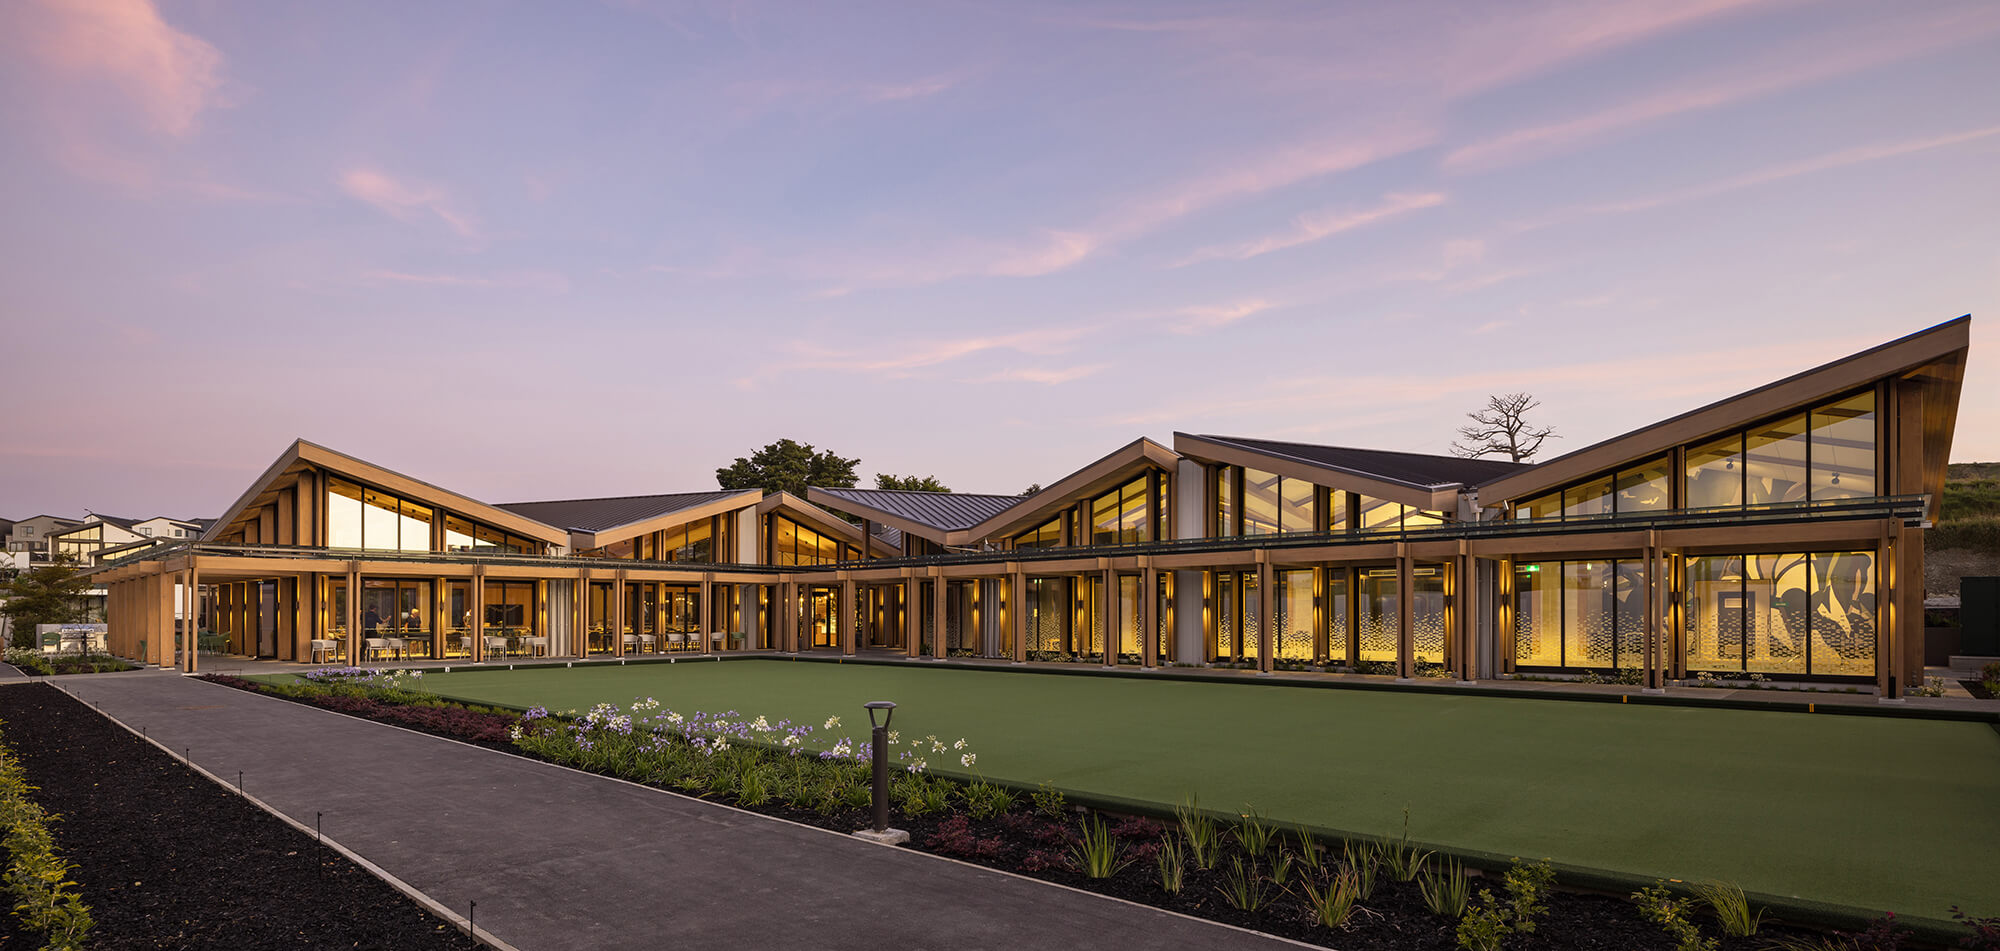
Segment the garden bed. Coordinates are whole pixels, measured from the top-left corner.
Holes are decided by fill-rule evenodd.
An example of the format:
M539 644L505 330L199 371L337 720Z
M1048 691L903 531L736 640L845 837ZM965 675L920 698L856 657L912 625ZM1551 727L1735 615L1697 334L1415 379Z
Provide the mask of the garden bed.
M1385 857L1396 842L1325 843L1278 830L1263 844L1240 817L1194 811L1175 819L1086 811L1049 789L1031 792L925 774L919 759L975 763L959 746L912 741L893 758L918 770L896 770L894 826L911 832L913 848L1107 895L1326 946L1356 949L1459 948L1459 912L1433 913L1422 884L1437 888L1449 866L1432 856L1425 874L1399 878ZM534 710L514 721L516 742L479 742L530 757L610 775L844 833L867 826L866 746L845 741L833 750L806 750L801 743L814 729L727 714L681 717L649 701L626 710L603 705L573 719ZM1535 931L1507 936L1506 949L1671 949L1677 942L1627 895L1560 887L1546 891ZM353 702L361 687L338 683L318 688L213 678L227 684L464 740L471 720L424 723L393 712L397 704L377 690L368 705ZM1829 936L1766 917L1753 936L1724 936L1706 904L1682 897L1678 910L1720 951L1763 949L1784 938L1818 941ZM1321 923L1309 898L1337 882L1341 869L1374 871L1372 886L1338 927ZM1466 870L1460 885L1476 908L1483 888L1504 902L1510 894L1498 870ZM1180 887L1167 889L1162 847L1186 851L1205 824L1214 843L1202 859L1186 853L1178 864ZM1082 842L1087 831L1102 831L1097 844L1117 870L1092 878ZM1826 944L1826 948L1891 948L1877 940ZM405 693L427 710L438 703L418 692Z
M93 949L208 948L244 949L357 947L411 949L470 949L478 946L450 925L343 856L184 766L168 755L46 684L0 687L0 718L42 806L62 817L54 831L96 923L87 946ZM0 947L24 946L0 940Z
M8 650L5 657L5 661L31 677L87 673L115 672L136 669L132 664L106 654L48 654L32 650Z

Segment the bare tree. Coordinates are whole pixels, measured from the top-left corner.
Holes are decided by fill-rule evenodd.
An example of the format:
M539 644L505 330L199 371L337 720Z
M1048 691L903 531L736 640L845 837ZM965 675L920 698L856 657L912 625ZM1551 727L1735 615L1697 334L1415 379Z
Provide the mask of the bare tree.
M1452 453L1463 457L1474 458L1489 455L1506 455L1514 462L1526 462L1532 458L1547 438L1560 438L1551 429L1534 427L1525 420L1526 414L1542 404L1528 393L1514 393L1502 395L1490 395L1487 404L1482 410L1466 414L1475 424L1462 427L1457 431L1462 442L1454 441L1451 445Z

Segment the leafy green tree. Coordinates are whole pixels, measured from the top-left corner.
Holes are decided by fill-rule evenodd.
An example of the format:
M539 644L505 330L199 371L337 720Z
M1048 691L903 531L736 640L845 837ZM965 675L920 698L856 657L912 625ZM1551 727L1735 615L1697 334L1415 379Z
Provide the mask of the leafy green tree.
M803 497L808 486L853 487L857 481L855 467L860 460L840 457L830 451L816 451L811 444L801 444L789 439L781 439L764 447L748 458L739 457L729 466L716 470L717 481L722 489L761 489L766 492L783 491Z
M19 648L33 647L37 624L80 623L88 619L88 610L83 594L88 585L75 561L65 557L48 564L17 573L13 579L0 586L0 597L6 600L0 607L0 614L10 619L12 646Z
M934 476L899 476L879 472L876 478L876 488L883 490L919 491L948 493L952 491Z

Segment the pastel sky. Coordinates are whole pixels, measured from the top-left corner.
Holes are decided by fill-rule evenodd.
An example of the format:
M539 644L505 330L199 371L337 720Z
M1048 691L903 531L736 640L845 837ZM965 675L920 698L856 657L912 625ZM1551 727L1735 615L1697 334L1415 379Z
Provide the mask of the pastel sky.
M242 0L11 0L0 12L0 514L217 515L297 436L493 502L711 489L714 468L783 436L862 458L860 472L933 473L958 490L1011 492L1058 477L1141 435L1206 432L1435 452L1489 392L1534 391L1562 452L1959 315L1974 313L1974 348L1953 458L2000 459L2000 67L2000 3L1793 0L1086 3L254 2Z

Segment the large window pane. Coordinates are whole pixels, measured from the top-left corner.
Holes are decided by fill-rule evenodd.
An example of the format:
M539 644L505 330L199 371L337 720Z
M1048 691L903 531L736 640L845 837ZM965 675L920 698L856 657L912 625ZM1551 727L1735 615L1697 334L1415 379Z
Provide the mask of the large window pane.
M363 491L363 529L362 548L374 550L393 550L398 548L399 502L395 497L371 489Z
M1277 576L1280 584L1277 600L1278 617L1275 632L1277 639L1276 658L1309 662L1314 659L1312 573L1310 569L1280 571Z
M1745 558L1746 577L1745 581L1747 622L1746 639L1747 654L1745 668L1750 672L1794 674L1805 674L1809 611L1807 556L1803 554L1764 554Z
M1703 508L1741 505L1743 501L1742 435L1737 433L1689 450L1686 455L1686 472L1685 499L1688 508Z
M1280 532L1312 532L1316 527L1313 505L1317 487L1309 481L1293 478L1284 478L1280 484L1278 517Z
M1645 613L1646 593L1643 561L1625 559L1615 562L1614 595L1616 616L1615 665L1619 668L1643 668L1645 664Z
M1615 510L1622 513L1666 510L1670 504L1669 459L1663 458L1619 471L1615 481Z
M1119 540L1121 544L1135 544L1153 540L1151 501L1147 494L1147 479L1142 477L1125 485L1120 493L1121 503L1119 522Z
M1115 490L1093 500L1091 506L1091 544L1095 546L1116 544L1119 524L1119 493Z
M1445 615L1444 570L1440 567L1414 568L1411 596L1413 656L1415 660L1443 664L1445 660Z
M1735 556L1690 557L1686 564L1686 605L1685 612L1686 664L1690 671L1739 671L1743 667L1745 620L1742 558Z
M1398 661L1398 578L1395 569L1372 569L1361 572L1358 591L1358 644L1357 661Z
M1558 492L1517 503L1513 513L1515 518L1533 519L1561 517L1562 512L1562 494Z
M1279 476L1246 467L1243 471L1243 535L1276 534L1279 530Z
M1213 535L1219 537L1235 535L1235 515L1236 505L1233 483L1235 468L1225 466L1214 469L1216 480L1216 509L1214 517Z
M1402 525L1402 506L1397 503L1363 496L1360 501L1360 532L1389 532L1401 530Z
M712 543L712 526L709 520L703 519L685 526L677 539L678 545L670 554L669 561L709 563L714 560L714 547Z
M1807 453L1806 418L1803 414L1759 427L1748 433L1746 456L1746 502L1751 505L1771 504L1806 501Z
M1514 617L1515 663L1522 666L1555 667L1562 665L1562 581L1561 562L1517 563L1514 570Z
M327 547L336 548L358 549L363 546L362 528L363 516L362 490L357 486L338 480L329 479L328 483L327 500Z
M1563 513L1565 517L1576 517L1608 514L1612 512L1612 481L1609 476L1563 490Z
M1875 394L1871 391L1813 411L1811 415L1811 451L1812 455L1811 496L1814 500L1867 497L1877 494L1877 460Z
M1568 562L1563 565L1564 609L1564 666L1579 668L1599 668L1616 666L1613 637L1614 619L1614 597L1612 564L1607 561Z
M1324 603L1327 626L1327 660L1329 664L1344 665L1349 663L1348 650L1351 631L1349 608L1349 586L1347 570L1337 568L1328 570Z
M1348 493L1343 490L1331 490L1327 495L1326 502L1329 508L1327 523L1329 531L1336 532L1346 531L1348 527L1347 523Z
M771 542L773 563L780 565L797 565L797 526L789 519L779 517L772 520L773 529Z
M1819 675L1868 676L1875 674L1877 629L1876 576L1873 553L1864 552L1817 553L1810 556L1810 570L1813 581L1811 608L1812 631L1810 672Z
M408 500L401 500L399 508L399 533L401 550L422 552L430 550L430 537L433 512L430 508Z

